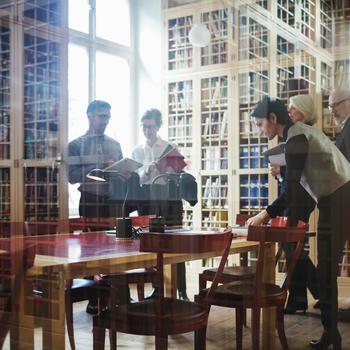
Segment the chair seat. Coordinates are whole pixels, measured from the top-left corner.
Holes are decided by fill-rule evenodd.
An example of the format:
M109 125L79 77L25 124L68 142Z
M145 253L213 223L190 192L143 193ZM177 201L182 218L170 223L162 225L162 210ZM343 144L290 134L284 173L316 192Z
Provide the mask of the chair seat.
M110 310L104 311L99 315L94 317L94 327L108 327L120 332L131 334L146 335L156 335L156 297L155 299L147 300L133 304L123 305L117 307L111 312ZM167 334L177 334L192 331L203 327L203 321L207 319L208 314L206 309L201 305L193 302L167 298L163 298L163 311L161 316L161 322L165 327Z
M231 266L229 267L225 267L221 276L220 281L228 282L233 281L246 279L250 279L254 278L255 272L256 271L255 267L249 266ZM202 273L207 280L213 280L214 277L217 271L217 268L213 268L211 269L207 269L202 272Z
M236 305L241 303L244 304L244 307L251 308L253 305L254 293L255 293L254 286L254 281L237 281L217 286L215 294L210 301L210 304L212 304L224 306L228 306L234 304ZM261 307L275 306L279 299L283 306L285 299L285 292L278 285L272 284L263 284L261 291ZM199 296L200 301L206 295L207 289L205 289L200 291Z

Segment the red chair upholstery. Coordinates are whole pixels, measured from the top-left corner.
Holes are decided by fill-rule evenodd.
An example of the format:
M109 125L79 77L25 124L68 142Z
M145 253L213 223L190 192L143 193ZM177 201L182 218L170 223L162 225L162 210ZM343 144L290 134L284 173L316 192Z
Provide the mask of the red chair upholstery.
M143 335L155 335L155 349L160 350L168 348L168 335L185 333L195 330L195 350L205 350L205 334L209 310L207 303L199 304L192 302L164 297L163 253L189 253L198 254L206 252L224 251L217 274L217 278L213 282L207 297L214 293L229 252L232 238L231 229L227 229L223 232L207 233L196 232L190 233L146 233L141 236L140 245L140 251L152 252L157 253L157 278L156 287L157 293L156 298L143 301L133 304L117 306L101 313L93 318L93 350L104 349L105 335L105 330L108 329L114 340L110 349L116 349L116 332Z

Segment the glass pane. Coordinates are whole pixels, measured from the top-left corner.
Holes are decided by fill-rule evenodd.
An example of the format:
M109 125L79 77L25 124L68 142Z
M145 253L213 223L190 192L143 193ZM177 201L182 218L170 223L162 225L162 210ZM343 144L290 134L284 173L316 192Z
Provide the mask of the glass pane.
M72 44L69 44L69 51L68 81L69 97L69 132L68 136L70 141L84 134L88 129L88 121L86 115L86 110L88 103L89 76L88 59L88 53L85 47ZM69 216L75 216L79 215L78 212L80 193L77 189L79 186L78 184L74 185L69 185Z
M97 52L96 57L96 99L104 100L110 103L112 107L111 113L112 117L106 131L106 133L120 142L122 146L123 154L128 154L131 147L131 123L129 114L130 86L130 78L129 65L127 61L119 57L101 52Z
M86 115L86 110L88 102L89 77L88 58L88 53L86 48L75 44L69 44L69 55L68 78L69 100L69 140L76 138L86 132L88 128L88 123Z
M130 46L130 21L129 0L96 0L96 35L101 38L112 41L119 44Z
M89 4L89 0L69 0L69 28L86 33L88 33L89 29L89 12L90 8Z

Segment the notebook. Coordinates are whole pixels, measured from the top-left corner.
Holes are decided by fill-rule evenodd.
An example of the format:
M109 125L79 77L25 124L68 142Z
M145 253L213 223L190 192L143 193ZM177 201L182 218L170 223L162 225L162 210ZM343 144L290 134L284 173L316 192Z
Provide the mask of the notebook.
M169 172L169 167L171 167L172 168L174 172L179 172L187 165L185 161L184 162L184 158L178 150L174 148L171 149L171 150L166 153L157 161L156 165L161 174L162 173Z

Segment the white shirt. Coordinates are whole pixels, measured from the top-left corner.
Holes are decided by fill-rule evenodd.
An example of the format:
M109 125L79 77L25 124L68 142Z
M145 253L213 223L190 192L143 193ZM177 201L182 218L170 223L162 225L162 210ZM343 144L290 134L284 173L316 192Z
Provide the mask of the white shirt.
M157 141L152 145L154 146L149 146L146 142L137 146L133 149L131 157L135 160L143 164L143 166L138 169L138 173L140 177L140 184L151 184L152 181L159 173L158 169L154 169L148 174L146 174L148 170L149 165L153 162L159 160L159 159L170 143L164 140L159 136L157 136Z
M343 129L347 121L350 117L350 116L346 117L340 124L341 131Z

